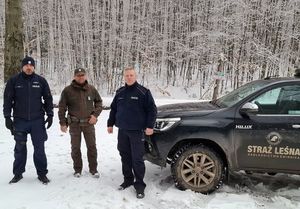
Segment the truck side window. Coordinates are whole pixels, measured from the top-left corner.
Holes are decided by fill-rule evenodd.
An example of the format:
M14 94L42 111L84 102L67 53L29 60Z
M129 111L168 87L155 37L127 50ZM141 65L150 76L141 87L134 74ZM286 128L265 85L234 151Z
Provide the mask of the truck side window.
M266 92L258 97L253 101L255 101L262 105L276 105L276 103L278 99L281 89L282 88L277 88Z
M252 101L250 102L257 104L258 108L259 108L258 113L259 114L277 114L277 102L282 89L283 88L276 88L262 94Z
M300 85L295 85L291 86L287 86L282 88L282 91L278 99L278 108L279 114L298 115L300 115Z
M276 88L262 94L252 101L250 102L257 104L259 108L259 110L258 114L279 114L296 115L300 115L300 85L290 85L292 86L287 86Z

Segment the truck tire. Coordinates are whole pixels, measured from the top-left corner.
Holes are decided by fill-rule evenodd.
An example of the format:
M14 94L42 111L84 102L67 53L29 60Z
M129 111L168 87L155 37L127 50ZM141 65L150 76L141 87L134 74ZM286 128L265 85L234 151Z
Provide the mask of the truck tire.
M224 164L222 160L218 154L213 150L203 145L186 145L177 152L174 156L173 160L171 164L171 169L172 175L174 179L176 187L182 190L190 189L190 190L206 194L210 193L217 189L222 185L225 175L225 171Z

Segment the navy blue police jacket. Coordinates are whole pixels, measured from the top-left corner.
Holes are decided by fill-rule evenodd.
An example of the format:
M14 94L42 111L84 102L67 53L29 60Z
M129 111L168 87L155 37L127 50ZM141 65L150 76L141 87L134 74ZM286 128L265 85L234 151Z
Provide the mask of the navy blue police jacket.
M46 79L34 73L30 75L28 75L22 72L8 79L4 92L4 98L3 111L4 117L11 117L11 112L13 109L13 117L19 118L27 120L32 120L44 117L46 112L47 116L53 117L53 100L48 83L47 83Z
M150 90L135 82L133 85L129 86L127 84L116 91L116 94L111 104L111 109L109 117L107 124L108 127L112 127L114 125L121 129L128 130L143 130L147 128L153 128L155 123L157 113L157 109L153 98L151 94Z

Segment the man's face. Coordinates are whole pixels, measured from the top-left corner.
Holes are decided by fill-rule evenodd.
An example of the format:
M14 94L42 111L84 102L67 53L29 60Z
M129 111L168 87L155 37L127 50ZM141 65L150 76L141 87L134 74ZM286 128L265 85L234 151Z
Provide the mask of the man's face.
M30 64L26 64L28 65L24 65L22 69L22 70L25 74L30 75L34 72L34 66Z
M124 73L124 79L126 84L130 86L133 85L136 81L136 76L137 78L135 70L126 70Z
M74 76L74 80L79 84L81 84L86 83L84 82L88 79L87 78L85 73L78 73Z

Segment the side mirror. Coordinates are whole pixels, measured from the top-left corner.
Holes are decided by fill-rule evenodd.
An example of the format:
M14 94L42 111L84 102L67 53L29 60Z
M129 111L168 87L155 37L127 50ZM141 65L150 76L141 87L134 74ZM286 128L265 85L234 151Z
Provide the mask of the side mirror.
M248 116L252 114L253 116L253 114L257 114L258 113L258 109L259 109L258 105L253 103L248 102L246 103L241 107L240 111L241 115Z

